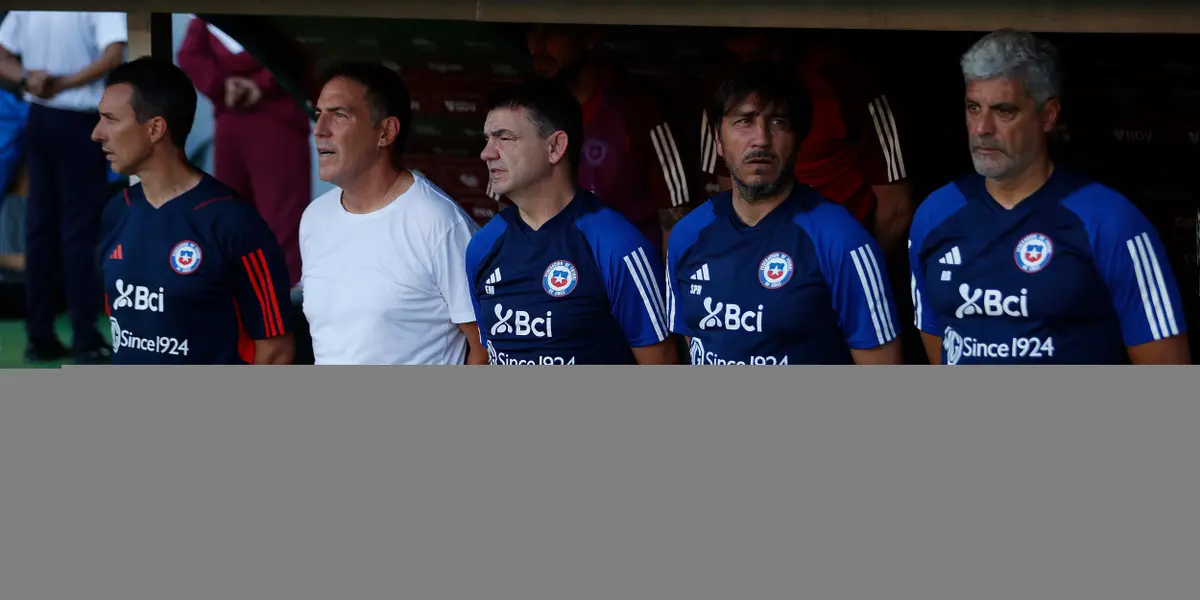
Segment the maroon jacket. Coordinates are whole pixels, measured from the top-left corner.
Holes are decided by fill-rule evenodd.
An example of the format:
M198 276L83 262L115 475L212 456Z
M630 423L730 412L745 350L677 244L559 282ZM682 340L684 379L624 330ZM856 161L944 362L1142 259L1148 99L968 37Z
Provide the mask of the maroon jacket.
M308 115L284 88L278 85L274 77L249 52L231 53L220 40L208 30L207 23L198 18L193 18L190 22L177 56L178 64L187 74L197 89L213 103L214 120L231 111L225 104L224 81L231 76L242 76L253 80L263 92L262 100L252 108L239 110L271 114L307 133L310 125Z

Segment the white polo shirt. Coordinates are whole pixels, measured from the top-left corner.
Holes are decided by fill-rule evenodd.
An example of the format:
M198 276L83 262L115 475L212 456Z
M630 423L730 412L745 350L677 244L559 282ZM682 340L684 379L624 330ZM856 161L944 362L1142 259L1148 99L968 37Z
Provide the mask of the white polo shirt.
M100 58L110 44L128 41L126 13L109 12L10 11L0 25L0 45L12 54L19 55L25 71L42 70L56 76L70 75L83 69ZM104 84L102 79L82 87L64 91L47 101L27 93L24 98L29 102L61 109L80 111L96 111L103 92Z
M336 187L316 199L305 209L300 226L302 265L303 312L309 323L316 364L361 365L398 364L451 365L464 364L469 343L457 325L476 321L465 269L465 251L478 226L453 199L426 178L414 172L414 184L384 208L364 215L347 212L341 203L341 189Z

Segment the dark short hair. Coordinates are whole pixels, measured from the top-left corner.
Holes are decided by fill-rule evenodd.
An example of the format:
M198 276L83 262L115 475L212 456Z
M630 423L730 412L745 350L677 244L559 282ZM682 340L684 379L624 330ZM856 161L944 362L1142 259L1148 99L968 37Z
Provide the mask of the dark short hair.
M707 110L708 122L718 136L723 118L753 95L761 107L772 106L785 113L798 140L805 138L811 130L813 118L813 103L809 93L797 77L795 71L773 61L756 61L742 66L729 78L720 85L710 100Z
M106 87L122 84L128 85L133 89L132 108L138 122L143 123L152 118L161 117L166 121L169 138L178 149L184 149L195 119L197 95L194 85L184 71L170 61L148 57L143 57L122 64L110 71L105 80Z
M396 117L400 122L400 130L392 147L393 157L398 160L403 154L412 126L411 94L400 74L382 63L366 61L341 61L324 68L321 75L322 87L332 80L340 77L355 81L366 88L366 99L373 123L378 123L389 117Z
M573 173L578 169L583 135L583 123L582 108L573 93L562 83L551 79L532 79L492 92L487 101L485 109L489 112L498 108L524 109L528 118L535 126L539 136L544 138L560 130L565 132L568 137L567 156Z

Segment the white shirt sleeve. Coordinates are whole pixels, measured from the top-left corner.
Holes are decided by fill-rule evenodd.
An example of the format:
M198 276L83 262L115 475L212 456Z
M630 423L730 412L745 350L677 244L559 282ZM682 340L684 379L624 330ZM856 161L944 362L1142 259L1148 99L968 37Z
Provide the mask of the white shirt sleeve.
M97 50L102 52L113 43L128 43L128 28L126 12L96 12L91 15Z
M24 11L10 11L5 17L0 25L0 46L2 46L11 54L17 55L22 53L21 43L22 23L24 16Z
M471 323L476 321L471 295L471 284L468 280L464 267L466 260L466 250L471 239L479 228L475 222L465 218L456 223L443 238L430 249L432 273L435 283L448 306L451 319L455 324Z

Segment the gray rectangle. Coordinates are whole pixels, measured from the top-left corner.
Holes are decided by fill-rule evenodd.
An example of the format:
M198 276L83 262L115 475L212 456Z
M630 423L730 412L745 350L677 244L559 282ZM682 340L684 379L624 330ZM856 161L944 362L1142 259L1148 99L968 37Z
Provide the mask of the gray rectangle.
M796 368L580 367L565 369L395 367L219 368L67 368L57 374L5 371L0 387L0 597L17 600L180 599L709 599L1193 599L1200 588L1200 521L1196 497L1200 412L1196 368Z

